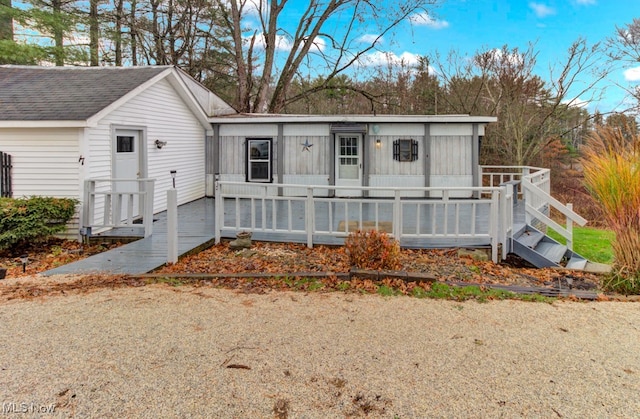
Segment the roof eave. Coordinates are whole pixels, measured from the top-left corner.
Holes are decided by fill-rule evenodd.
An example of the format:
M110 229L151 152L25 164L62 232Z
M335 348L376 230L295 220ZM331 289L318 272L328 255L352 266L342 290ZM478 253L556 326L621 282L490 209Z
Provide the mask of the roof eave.
M498 118L491 116L447 115L283 115L251 114L238 114L233 116L217 116L209 118L211 123L239 124L289 123L486 123L496 122Z
M0 128L84 128L90 126L86 120L0 120Z

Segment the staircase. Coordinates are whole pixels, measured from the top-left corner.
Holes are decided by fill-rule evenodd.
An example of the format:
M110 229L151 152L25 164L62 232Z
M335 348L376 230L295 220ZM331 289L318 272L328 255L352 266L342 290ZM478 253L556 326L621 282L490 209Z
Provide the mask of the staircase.
M550 267L564 267L568 269L584 270L588 264L588 260L533 227L529 225L525 225L513 236L513 253L514 253L533 265L539 268Z

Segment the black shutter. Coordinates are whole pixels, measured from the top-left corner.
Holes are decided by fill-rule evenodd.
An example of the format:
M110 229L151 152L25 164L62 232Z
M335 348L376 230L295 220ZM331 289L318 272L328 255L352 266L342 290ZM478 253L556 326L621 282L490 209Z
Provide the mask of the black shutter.
M415 161L418 160L418 141L416 140L410 140L412 141L411 146L411 161Z
M393 159L396 160L400 160L400 144L399 140L395 140L393 143Z

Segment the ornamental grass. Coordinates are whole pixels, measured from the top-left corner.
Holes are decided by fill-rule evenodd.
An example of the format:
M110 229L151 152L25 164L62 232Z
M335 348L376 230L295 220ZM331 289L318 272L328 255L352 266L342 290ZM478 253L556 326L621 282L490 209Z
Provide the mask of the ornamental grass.
M606 290L628 294L640 294L640 136L635 131L609 127L598 127L590 136L583 154L583 164L585 184L590 193L602 208L606 222L615 235L615 239L612 245L614 253L613 273L603 281L603 286Z

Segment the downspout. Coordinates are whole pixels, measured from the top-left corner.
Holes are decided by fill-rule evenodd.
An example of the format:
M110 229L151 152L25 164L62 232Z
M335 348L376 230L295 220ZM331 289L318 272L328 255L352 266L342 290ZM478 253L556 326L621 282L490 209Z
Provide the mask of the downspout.
M216 182L220 172L220 128L219 124L212 124L213 132L213 136L205 136L205 166L206 172L205 179L206 191L205 195L212 198L215 194L215 182Z
M431 151L431 143L430 124L426 123L424 126L424 150L423 154L424 158L424 168L423 166L424 174L424 187L430 187L431 163L430 157ZM426 192L426 197L430 196L430 192Z
M284 177L284 163L285 159L284 152L284 127L283 123L279 123L277 127L276 152L276 175L277 183L282 184ZM283 196L283 188L278 186L278 196Z

